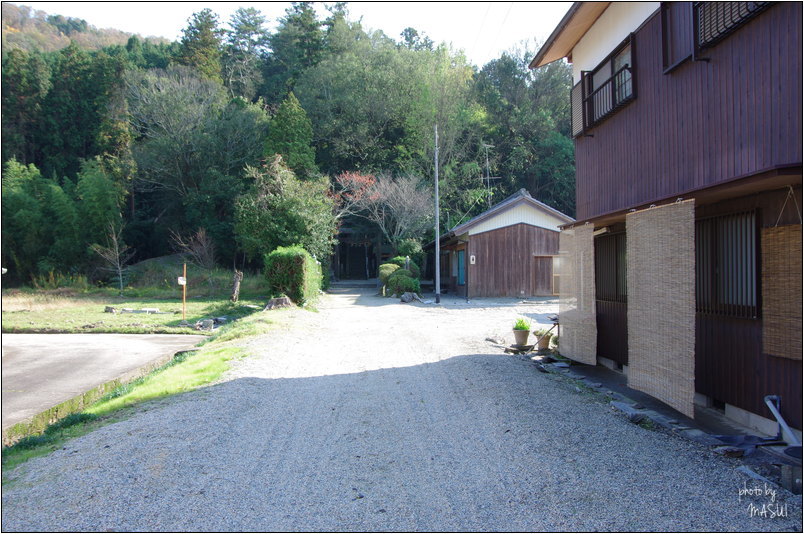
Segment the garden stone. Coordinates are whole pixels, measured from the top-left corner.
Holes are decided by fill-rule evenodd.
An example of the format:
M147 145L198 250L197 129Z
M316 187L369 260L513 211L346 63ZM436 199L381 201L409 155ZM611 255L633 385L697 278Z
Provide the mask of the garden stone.
M198 330L212 330L214 326L214 320L210 319L203 319L205 320L198 321L194 327Z

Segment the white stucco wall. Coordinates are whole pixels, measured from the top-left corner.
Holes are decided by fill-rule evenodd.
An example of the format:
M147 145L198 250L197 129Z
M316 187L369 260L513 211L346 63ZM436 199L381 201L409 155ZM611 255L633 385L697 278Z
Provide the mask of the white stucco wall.
M593 70L607 56L627 37L629 33L633 32L660 7L660 2L613 2L602 14L590 29L572 50L572 64L574 84L580 82L580 72Z
M525 223L555 231L559 230L558 226L567 222L540 209L536 208L529 204L522 203L510 209L496 215L476 225L469 230L469 235L473 235L508 226L520 223Z

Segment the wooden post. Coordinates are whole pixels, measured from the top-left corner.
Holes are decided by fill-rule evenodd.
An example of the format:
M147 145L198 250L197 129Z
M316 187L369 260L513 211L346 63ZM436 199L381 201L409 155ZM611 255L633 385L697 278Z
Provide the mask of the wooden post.
M183 277L185 281L182 287L183 292L182 313L182 320L186 322L186 289L187 285L186 283L187 277L186 262L183 265Z

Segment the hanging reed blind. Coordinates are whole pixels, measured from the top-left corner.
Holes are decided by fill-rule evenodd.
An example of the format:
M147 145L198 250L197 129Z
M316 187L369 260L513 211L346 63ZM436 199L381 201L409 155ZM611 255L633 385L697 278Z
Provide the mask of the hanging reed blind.
M694 412L693 404L695 375L695 308L694 259L695 201L685 201L627 214L626 219L628 273L628 386L656 397L691 418Z
M802 225L797 225L761 229L762 245L762 298L763 320L763 353L767 355L802 360Z
M595 311L595 295L593 225L589 224L563 230L560 235L559 242L561 292L559 300L560 336L560 353L566 357L582 363L593 365L597 363L596 354L597 329Z

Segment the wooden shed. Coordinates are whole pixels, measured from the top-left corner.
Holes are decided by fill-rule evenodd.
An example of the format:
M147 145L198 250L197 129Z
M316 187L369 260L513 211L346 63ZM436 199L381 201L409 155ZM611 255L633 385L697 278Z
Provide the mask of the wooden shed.
M442 292L473 297L524 297L557 295L559 282L555 265L558 256L559 226L573 222L572 218L533 198L524 188L520 191L467 222L458 225L440 238L441 256L440 266Z

